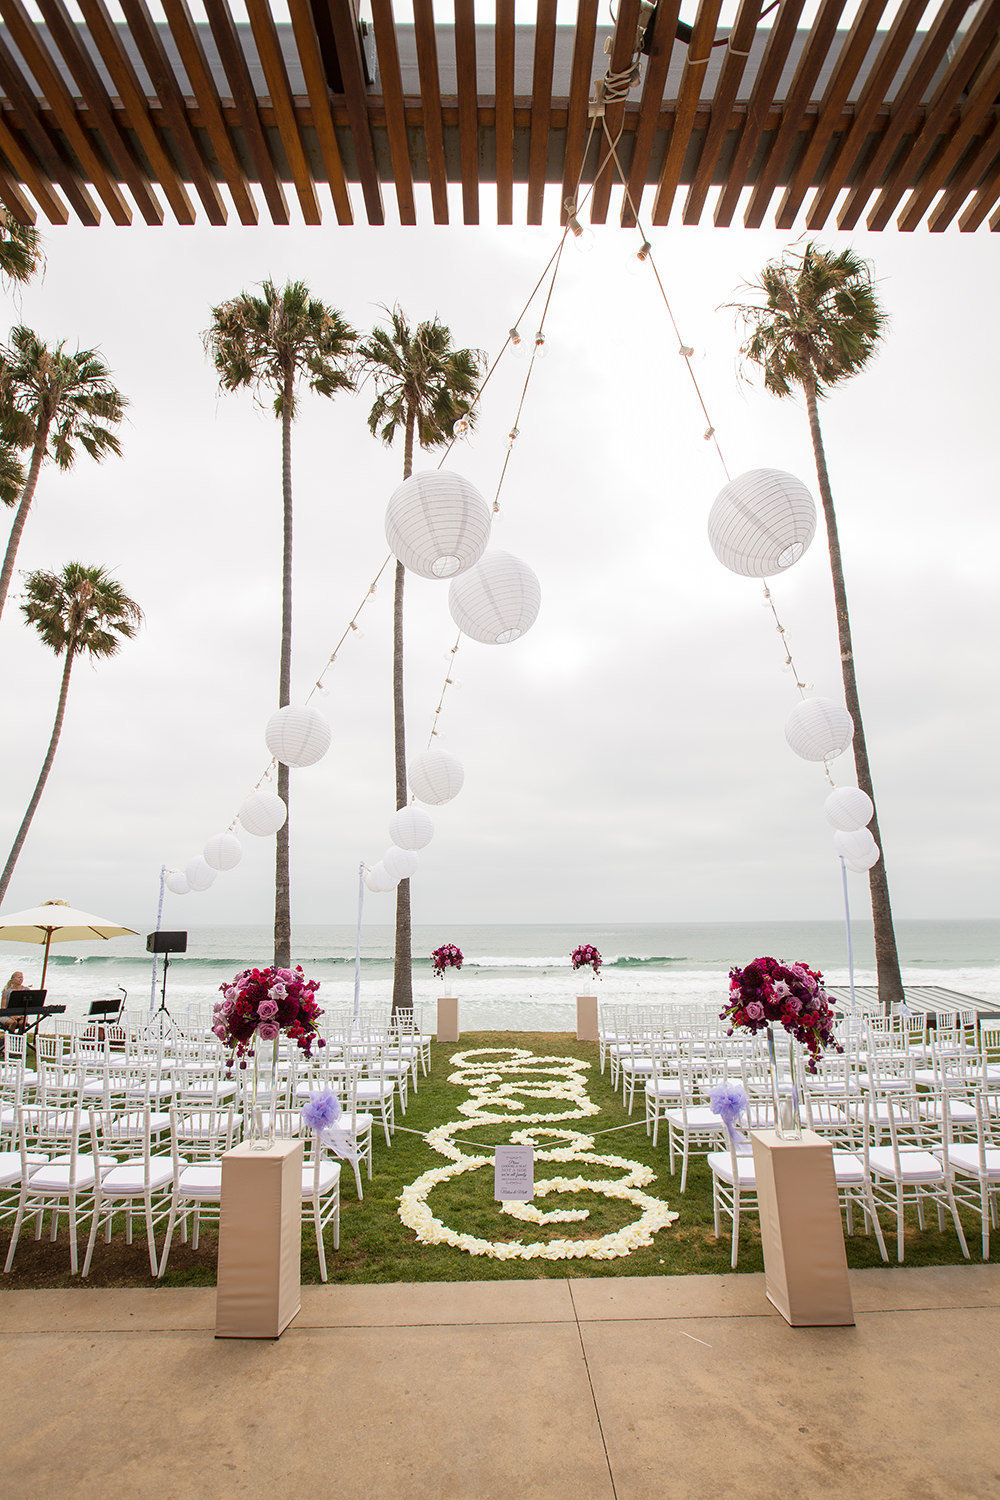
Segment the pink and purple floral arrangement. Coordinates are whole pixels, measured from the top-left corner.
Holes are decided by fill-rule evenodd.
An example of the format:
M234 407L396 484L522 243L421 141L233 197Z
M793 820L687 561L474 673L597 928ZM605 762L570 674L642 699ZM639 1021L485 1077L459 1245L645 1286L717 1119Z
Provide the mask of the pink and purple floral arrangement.
M445 970L450 967L461 968L463 963L463 955L461 949L455 944L445 944L434 950L430 955L435 975L439 979L443 978Z
M787 965L767 956L757 958L743 968L730 970L729 1003L719 1016L730 1023L729 1036L737 1029L755 1033L773 1024L779 1024L807 1049L809 1055L806 1070L816 1074L818 1063L827 1047L843 1052L833 1033L835 1019L830 1000L823 987L822 974L801 963Z
M230 1051L229 1066L239 1057L241 1069L246 1067L246 1057L253 1055L257 1042L276 1041L283 1032L309 1057L314 1040L321 1047L326 1044L318 1036L316 1023L322 1013L315 999L318 981L306 980L300 965L293 970L285 968L246 969L230 982L220 987L224 998L214 1006L212 1031Z
M599 972L602 962L601 954L592 944L582 944L575 949L571 956L572 969L577 970L583 967L592 966L595 976L599 977Z

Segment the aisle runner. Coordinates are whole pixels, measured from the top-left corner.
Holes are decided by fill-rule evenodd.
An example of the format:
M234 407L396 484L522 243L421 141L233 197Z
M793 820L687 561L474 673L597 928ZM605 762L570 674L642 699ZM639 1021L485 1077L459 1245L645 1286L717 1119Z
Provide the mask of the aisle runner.
M596 1153L594 1136L554 1127L549 1123L600 1115L600 1109L587 1095L585 1077L590 1065L568 1057L543 1057L521 1048L473 1049L451 1059L457 1068L447 1082L470 1089L470 1098L457 1109L462 1118L431 1130L426 1138L429 1145L450 1161L450 1165L428 1170L400 1194L400 1218L424 1244L446 1244L473 1254L508 1260L527 1259L619 1258L652 1243L653 1234L678 1218L663 1201L638 1191L656 1178L651 1168L615 1155ZM453 1230L433 1214L427 1200L434 1187L466 1173L493 1168L493 1152L469 1154L457 1144L462 1134L481 1135L486 1126L506 1127L515 1124L536 1127L510 1131L510 1142L535 1147L535 1198L586 1192L626 1201L642 1211L639 1217L620 1230L589 1239L556 1239L526 1244L519 1240L488 1240ZM587 1221L589 1210L566 1207L542 1211L532 1203L496 1204L497 1213L538 1226ZM545 1162L606 1167L622 1175L604 1179L562 1175L540 1179L538 1165ZM530 1109L530 1100L564 1102L567 1107L539 1113Z

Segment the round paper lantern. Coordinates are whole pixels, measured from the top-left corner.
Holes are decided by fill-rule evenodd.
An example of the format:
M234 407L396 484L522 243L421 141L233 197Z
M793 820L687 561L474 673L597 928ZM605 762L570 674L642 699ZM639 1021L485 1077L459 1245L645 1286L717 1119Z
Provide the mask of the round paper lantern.
M368 889L376 893L385 893L395 888L399 881L392 878L386 870L383 864L380 862L364 872L363 880Z
M488 542L491 523L491 511L484 498L470 482L455 473L435 470L415 473L395 490L388 503L385 520L386 535L391 551L408 570L426 578L441 579L452 577L471 567L482 555Z
M857 787L844 786L836 789L828 796L824 805L825 814L831 825L838 829L850 832L865 827L874 815L874 806L867 794Z
M452 582L449 589L449 608L453 619L463 633L485 644L508 644L522 636L535 622L541 602L540 586L537 577L528 565L509 553L493 550L484 556L480 562Z
M190 890L199 892L207 890L214 882L217 872L208 865L203 857L198 856L187 864L185 868L185 874Z
M265 740L269 751L276 759L290 767L301 768L314 764L326 754L332 738L329 724L317 711L307 706L290 705L276 711L269 719L265 731Z
M181 871L174 871L167 875L165 882L166 888L176 895L183 895L190 893L190 888L185 874Z
M442 751L430 750L418 754L410 762L408 768L408 783L413 794L422 802L432 805L440 805L453 799L461 789L464 781L464 769L456 758Z
M741 576L767 577L784 571L801 558L811 542L816 529L816 509L811 495L803 483L790 474L775 469L755 469L738 476L724 487L715 500L709 516L708 529L710 543L720 563Z
M427 813L421 808L411 804L397 811L390 820L389 827L390 838L397 847L406 850L421 850L432 840L434 830L432 821Z
M807 760L816 761L833 759L847 749L853 738L853 721L844 706L824 698L812 698L801 701L788 717L785 727L786 740L793 752Z
M833 835L836 851L847 860L862 865L871 853L878 849L869 828L863 827L853 831L838 831Z
M847 867L856 873L863 873L869 871L878 861L880 857L880 851L877 845L873 844L872 849L866 857L858 860L845 860Z
M242 847L235 835L229 832L224 832L211 837L203 848L203 855L206 862L215 871L225 871L235 868L242 858Z
M264 837L274 835L283 825L287 816L286 804L275 793L254 791L244 801L239 810L238 819L245 832L255 836Z
M390 877L396 880L409 879L416 871L419 864L419 856L417 852L401 848L393 845L383 853L381 862Z

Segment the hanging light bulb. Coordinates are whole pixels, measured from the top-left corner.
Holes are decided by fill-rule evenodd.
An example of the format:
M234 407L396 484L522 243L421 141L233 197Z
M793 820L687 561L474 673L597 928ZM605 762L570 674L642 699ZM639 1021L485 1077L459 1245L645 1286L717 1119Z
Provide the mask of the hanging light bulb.
M519 330L516 325L509 330L509 341L515 355L522 358L526 356L527 352L527 347Z
M534 341L533 358L540 359L545 357L547 352L545 334L540 328L536 333Z
M626 269L629 276L638 277L647 274L647 263L652 247L648 241L643 240L641 247L635 254L629 257Z
M460 439L466 436L470 429L470 424L467 412L461 415L453 425L452 431L453 435L456 439Z

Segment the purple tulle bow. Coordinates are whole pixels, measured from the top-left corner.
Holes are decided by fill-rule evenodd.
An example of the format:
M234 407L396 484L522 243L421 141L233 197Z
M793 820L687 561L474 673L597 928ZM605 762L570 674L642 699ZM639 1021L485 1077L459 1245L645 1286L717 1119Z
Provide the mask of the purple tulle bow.
M709 1092L708 1099L711 1110L721 1118L734 1144L744 1144L747 1138L737 1128L740 1119L748 1109L748 1096L741 1085L726 1082L718 1085Z
M318 1133L335 1124L342 1112L342 1107L337 1095L330 1090L310 1096L309 1102L302 1110L301 1118L304 1125Z

